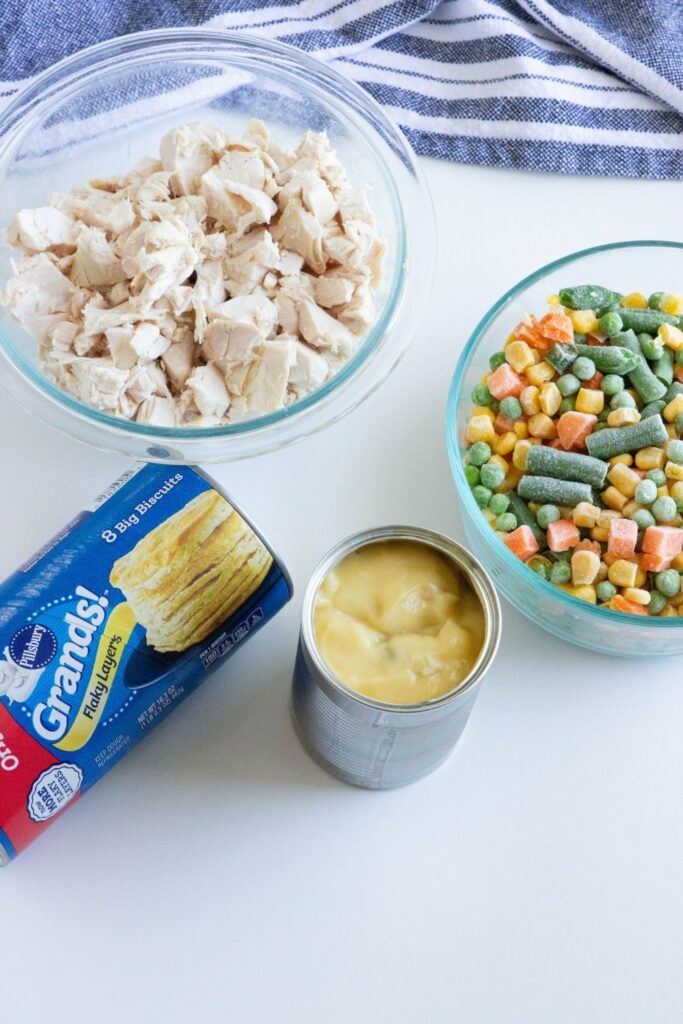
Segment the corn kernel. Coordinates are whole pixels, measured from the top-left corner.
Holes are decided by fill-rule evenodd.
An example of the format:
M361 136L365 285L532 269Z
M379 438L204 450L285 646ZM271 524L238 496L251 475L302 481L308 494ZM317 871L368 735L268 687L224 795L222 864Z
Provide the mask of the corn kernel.
M600 558L595 552L588 550L575 551L571 558L572 584L578 586L585 584L592 584L596 577L599 570L600 562Z
M635 579L635 586L640 588L644 587L647 580L647 573L643 569L638 566Z
M517 442L514 449L512 461L514 466L521 471L525 471L527 467L527 460L528 452L532 445L529 440L523 439Z
M568 315L576 332L587 334L592 334L599 330L598 320L593 310L569 310Z
M676 610L669 605L667 605L660 614L660 617L670 617L675 616L678 614Z
M575 409L579 412L597 415L603 410L605 395L601 390L597 389L580 388L576 395L575 404Z
M683 553L679 553L672 559L671 566L673 568L680 572L683 571Z
M505 478L502 484L496 489L497 493L506 493L511 490L516 488L523 474L518 468L513 465L508 467L508 470Z
M627 466L622 463L618 463L610 469L607 475L608 479L622 494L629 498L633 497L637 486L641 481L640 475Z
M674 423L667 423L666 428L669 439L677 439L678 435Z
M499 454L495 454L490 457L489 463L497 466L507 473L509 466L506 460Z
M676 608L680 608L683 603L683 592L678 592L680 593L669 599L671 605Z
M665 313L672 315L679 316L683 314L683 294L670 294L665 294L660 303L660 310Z
M649 591L635 587L627 587L623 592L624 598L637 604L644 606L648 605L651 599L651 595Z
M526 342L517 340L513 340L506 345L505 350L505 356L508 363L517 373L521 373L529 367L534 365L535 361L534 352Z
M670 496L678 503L683 503L683 482L676 481L669 486Z
M530 384L538 387L545 382L551 380L555 375L555 370L549 363L544 360L537 364L527 368L526 373L526 377Z
M535 437L546 439L553 439L556 435L556 426L553 420L548 416L543 413L537 413L529 418L528 423L528 428L531 435Z
M539 389L533 385L523 388L519 396L519 400L522 406L523 411L527 416L531 416L540 412L540 400Z
M562 587L566 592L579 599L592 604L597 604L596 592L594 586L590 585L569 586L564 586Z
M557 385L553 382L545 382L540 389L540 403L542 412L549 416L553 416L558 412L562 399L562 395Z
M683 348L683 331L673 324L665 323L660 326L658 330L659 335L667 346L675 352Z
M621 511L627 502L627 497L614 486L609 486L602 494L602 501L611 509Z
M629 453L623 453L616 456L611 457L608 461L609 465L611 466L619 464L623 464L630 467L633 463L633 456Z
M492 409L484 406L475 406L471 412L471 416L486 416L492 423L496 417Z
M561 300L559 294L553 294L547 297L547 305L561 305Z
M496 518L495 514L488 508L482 510L484 517L491 526L495 526L495 522Z
M664 465L666 458L665 452L661 449L656 447L646 447L637 452L635 458L635 463L638 468L646 471L651 469L660 468Z
M657 497L664 497L669 496L669 490L667 485L663 485L657 489Z
M635 563L624 559L618 559L609 567L608 574L608 578L610 582L619 587L634 587L638 568Z
M621 299L621 305L626 308L643 309L648 309L648 300L646 296L641 293L634 292L627 295Z
M607 509L600 509L596 525L601 528L609 529L610 522L615 519L621 518L620 514L615 511Z
M528 428L526 422L523 420L518 420L514 422L513 431L518 439L524 439L528 437Z
M622 515L627 518L632 518L634 513L643 507L639 503L634 500L630 500L624 507L622 511Z
M471 417L467 425L465 438L467 443L471 444L479 441L483 441L489 443L493 441L496 435L491 418L481 415Z
M683 481L683 466L675 463L671 461L667 461L664 468L665 473L668 479L676 481Z
M607 423L609 427L618 427L635 424L639 422L641 418L641 414L637 409L625 407L621 407L611 411L607 418Z
M492 446L494 451L499 455L506 455L513 451L518 439L517 435L512 431L508 431L497 437Z
M599 527L596 525L590 532L590 536L592 540L597 541L601 543L606 543L609 537L609 533L607 528Z
M586 501L577 504L571 513L571 518L576 526L586 528L591 528L595 526L600 512L599 508Z
M663 417L668 421L673 422L680 413L683 412L683 394L677 394L664 408L662 412Z

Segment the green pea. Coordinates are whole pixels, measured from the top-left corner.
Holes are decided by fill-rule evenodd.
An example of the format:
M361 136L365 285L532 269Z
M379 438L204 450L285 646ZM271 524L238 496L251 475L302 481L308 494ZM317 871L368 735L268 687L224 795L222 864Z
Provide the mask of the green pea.
M607 579L599 583L596 587L596 595L598 600L602 603L608 602L617 594L617 588L610 582Z
M488 462L480 468L480 476L481 484L487 489L494 490L501 485L505 477L505 470L500 466L495 463Z
M497 516L496 521L496 526L499 531L509 533L517 527L517 517L512 513L506 512Z
M506 361L505 352L499 351L492 354L489 359L489 364L491 371L494 371L502 365Z
M606 429L610 429L608 424L605 419L605 421L599 421L594 425L593 429L593 433Z
M661 302L664 297L665 293L660 291L651 294L648 300L648 305L651 310L655 310L659 311L661 308Z
M602 315L598 320L600 331L609 337L612 337L622 331L623 325L623 320L616 311L610 311Z
M540 507L536 514L536 519L538 524L541 529L546 530L551 523L558 521L561 517L560 509L556 506L551 504L545 504Z
M642 479L636 488L634 497L639 504L646 505L650 505L657 499L657 485L650 479Z
M669 385L665 394L664 397L665 402L670 402L675 396L679 394L683 394L683 384L677 381L675 381Z
M533 571L542 578L549 581L551 569L546 565L541 563L533 566Z
M480 471L476 466L469 464L465 466L465 475L468 483L472 488L480 482Z
M584 356L580 356L573 362L572 369L573 376L577 377L581 381L589 380L596 374L596 366L592 359Z
M567 412L575 410L575 400L573 396L569 396L562 399L558 410L560 415Z
M550 582L556 585L566 584L571 578L571 568L568 562L564 561L554 563L550 570Z
M647 472L647 478L653 481L658 488L664 486L667 480L666 475L663 470L656 468Z
M492 493L490 489L480 484L478 484L472 488L472 493L476 501L480 508L485 508L487 507L492 496Z
M668 496L657 497L651 507L651 511L658 523L667 523L672 521L676 518L677 512L677 508L675 500Z
M666 451L668 459L677 464L683 464L683 441L681 440L672 439L668 443Z
M522 405L516 397L509 396L500 401L500 411L503 416L510 419L519 419L522 415Z
M655 525L656 521L651 512L647 509L643 508L635 511L632 516L633 521L637 524L639 530L644 530Z
M504 494L494 494L491 499L489 504L489 508L494 515L499 516L506 512L510 503L510 500L508 496Z
M487 406L492 402L493 397L487 385L483 383L478 383L473 387L471 394L471 399L475 405L483 406Z
M670 598L675 596L680 592L681 586L681 581L680 574L674 569L668 569L656 574L655 579L655 585L657 590L666 597Z
M605 395L613 396L619 393L625 389L625 383L623 377L617 374L608 374L603 377L600 385L601 389Z
M576 375L572 373L573 374L565 374L559 377L557 381L557 386L564 398L577 393L581 385L580 381ZM578 362L577 358L574 365Z
M610 401L610 406L612 409L623 408L636 408L637 404L633 396L627 391L622 391L612 397Z
M490 447L486 442L478 441L473 443L469 450L469 463L475 466L480 466L487 462L491 457L492 452Z
M651 614L659 614L666 607L668 602L666 597L657 590L651 591L651 597L648 609Z

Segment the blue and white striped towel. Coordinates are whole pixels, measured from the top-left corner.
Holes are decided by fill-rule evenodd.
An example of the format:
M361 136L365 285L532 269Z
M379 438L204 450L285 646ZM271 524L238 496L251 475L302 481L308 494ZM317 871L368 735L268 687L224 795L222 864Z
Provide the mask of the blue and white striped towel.
M683 179L683 62L679 54L683 32L682 0L293 0L279 4L264 0L10 0L3 0L0 60L0 105L39 71L77 49L114 36L150 28L197 25L243 31L298 46L327 61L364 86L400 124L419 153L470 163L570 173Z

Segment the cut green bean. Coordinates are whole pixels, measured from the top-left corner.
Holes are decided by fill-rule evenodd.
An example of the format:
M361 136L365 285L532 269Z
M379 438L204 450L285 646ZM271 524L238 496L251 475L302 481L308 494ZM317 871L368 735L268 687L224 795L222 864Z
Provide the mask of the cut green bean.
M547 543L545 534L538 525L535 515L532 513L527 504L515 491L510 491L507 495L509 499L508 511L515 516L519 525L526 525L530 527L537 541L543 546Z
M645 404L660 399L666 391L666 386L653 372L643 355L635 332L630 330L619 333L610 339L610 346L614 345L629 350L638 358L638 364L629 374L629 380L638 393Z
M652 369L655 375L667 386L671 384L673 380L673 371L674 363L672 350L666 346L662 352L661 356L652 364Z
M529 501L534 501L572 507L582 502L593 503L594 496L591 487L587 484L548 477L536 476L523 476L519 482L517 490L519 496Z
M527 452L526 465L529 473L565 480L584 483L597 488L603 488L609 467L607 463L593 457L578 453L568 452L540 445L533 445Z
M654 415L640 421L636 424L622 427L610 428L589 435L586 440L586 445L590 454L596 458L606 460L614 456L637 450L644 447L661 445L668 437L667 429L660 415Z
M647 404L640 410L641 414L641 420L660 414L666 405L665 401L661 399Z
M603 287L594 285L584 285L561 289L559 293L560 300L563 306L576 310L591 309L598 315L620 302L622 295Z
M603 346L596 346L580 345L576 346L579 357L589 358L594 364L597 370L603 373L623 375L632 371L638 364L641 353L635 353L624 347L612 344Z
M663 312L649 309L626 308L620 307L619 312L625 330L631 329L638 333L648 333L653 335L657 334L658 328L665 323L678 324L678 317Z
M572 364L577 356L577 350L575 345L555 343L546 355L547 362L550 363L559 374L563 374Z

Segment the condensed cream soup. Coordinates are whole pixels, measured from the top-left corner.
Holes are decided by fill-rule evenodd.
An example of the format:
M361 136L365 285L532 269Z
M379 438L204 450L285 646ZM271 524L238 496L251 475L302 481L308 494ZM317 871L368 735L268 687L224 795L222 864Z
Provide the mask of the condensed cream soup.
M469 674L481 650L486 633L483 608L466 575L444 555L428 545L417 541L389 540L368 544L348 554L326 574L316 597L313 620L316 642L323 659L339 680L362 695L387 703L414 704L440 697L456 689Z

